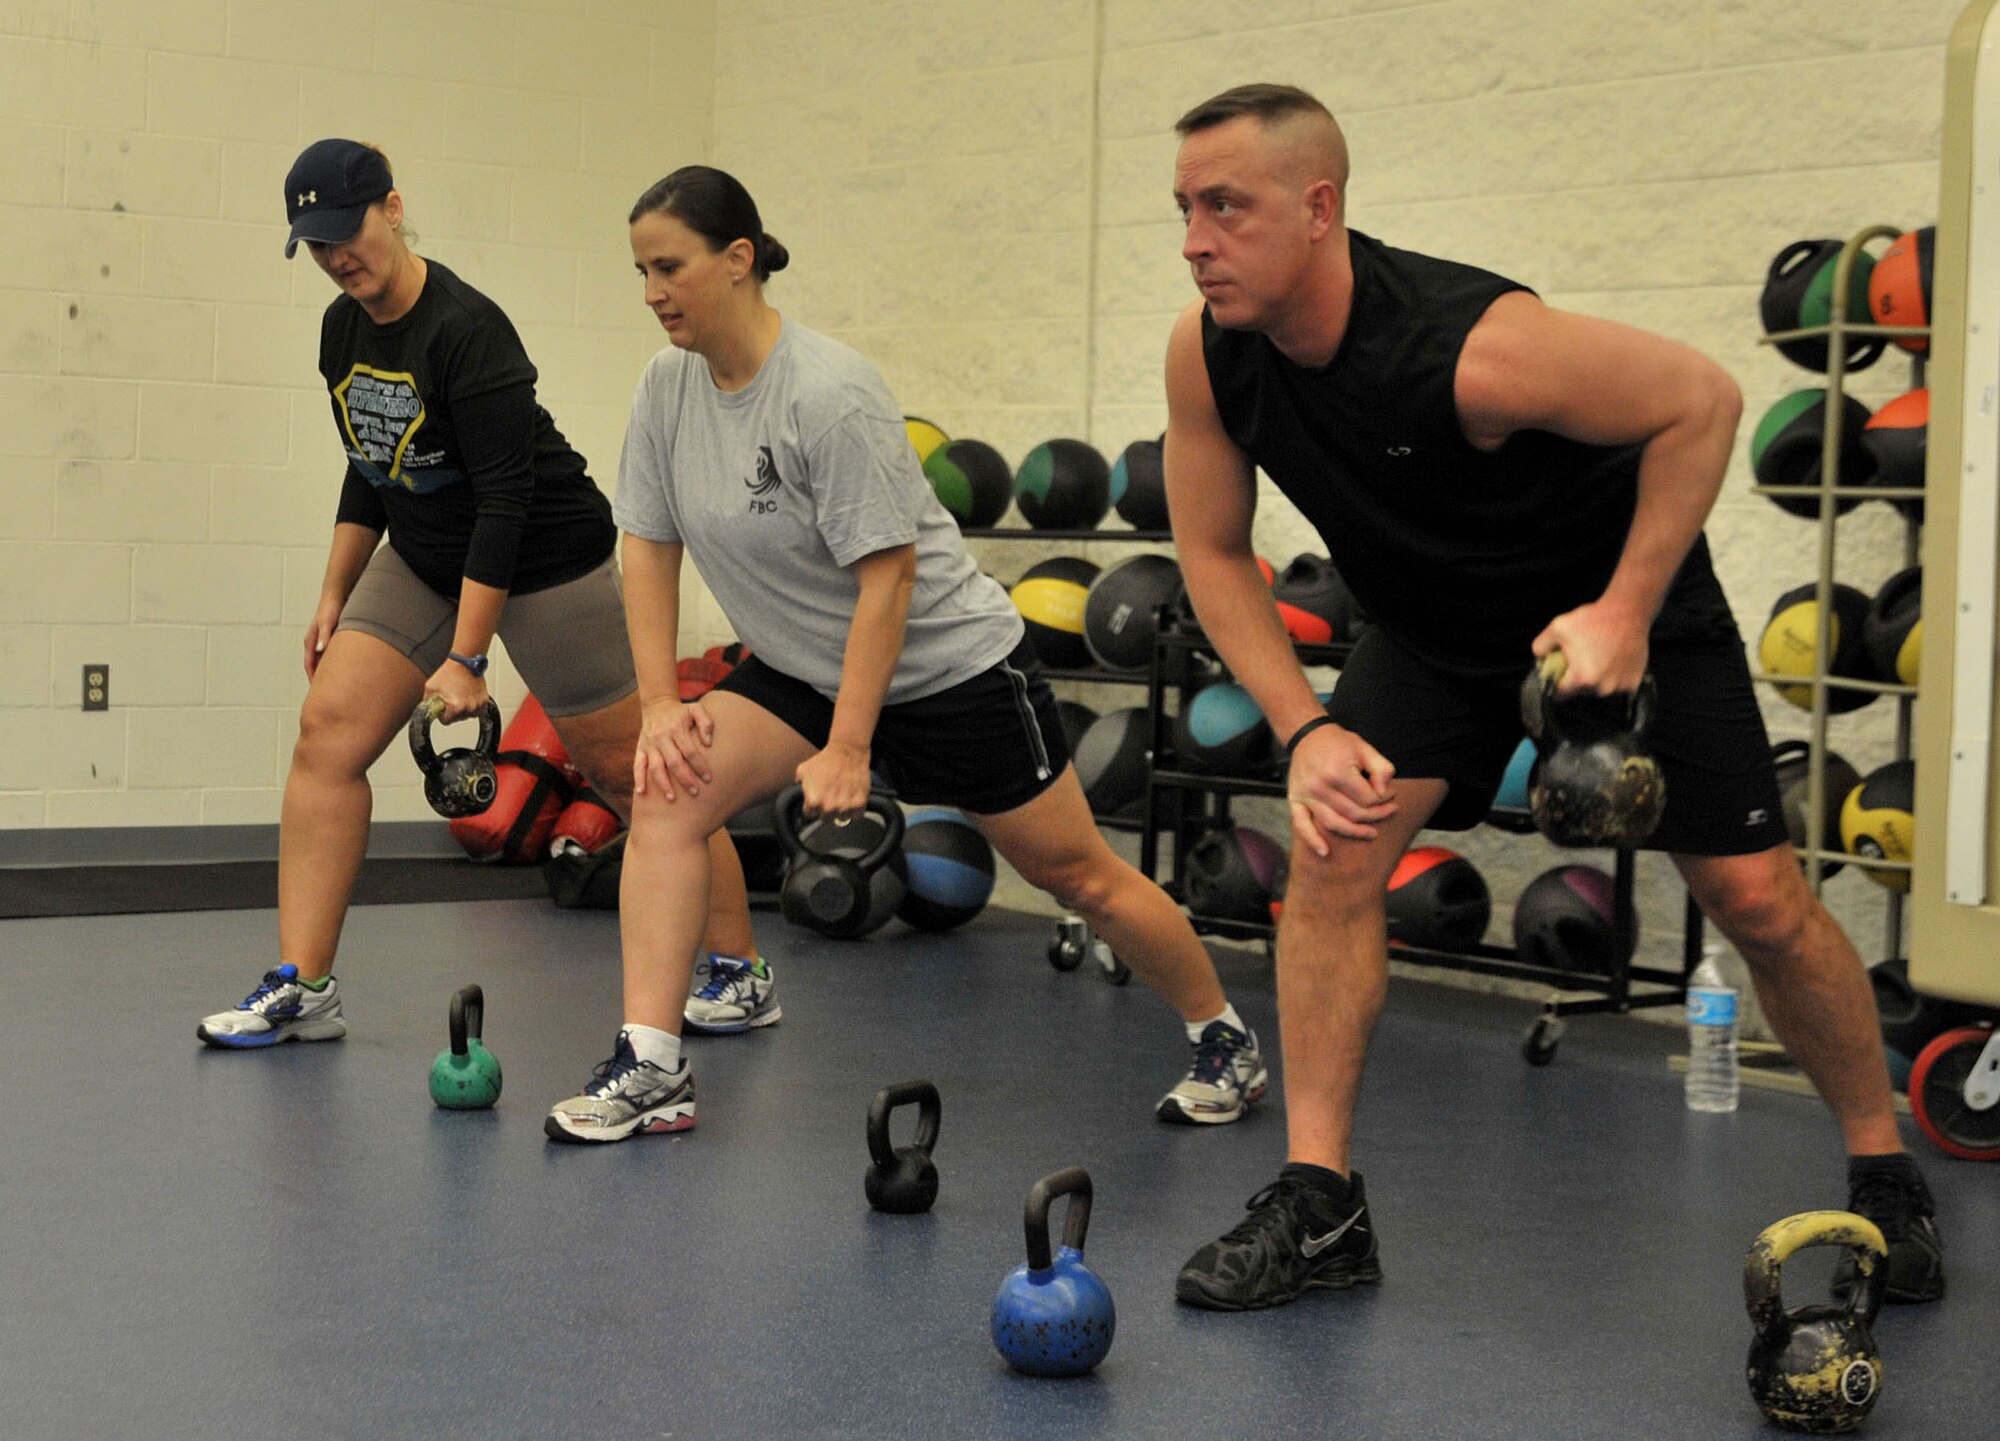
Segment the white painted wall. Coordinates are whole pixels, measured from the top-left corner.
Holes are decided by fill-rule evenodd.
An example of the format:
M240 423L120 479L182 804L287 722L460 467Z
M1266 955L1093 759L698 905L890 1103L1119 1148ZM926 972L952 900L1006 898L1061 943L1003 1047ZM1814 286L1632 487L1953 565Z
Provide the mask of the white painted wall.
M375 141L390 154L424 252L452 266L509 311L541 371L540 398L610 488L632 384L659 336L633 282L622 218L642 188L674 165L705 157L715 65L711 0L346 1L337 7L286 0L8 0L0 5L0 758L0 828L274 823L304 687L300 642L319 584L343 464L316 364L319 313L333 293L309 258L283 259L282 179L301 146L331 133ZM394 752L376 769L378 819L428 816L407 757ZM80 713L81 666L111 663L112 710ZM494 688L511 706L520 682L503 671Z

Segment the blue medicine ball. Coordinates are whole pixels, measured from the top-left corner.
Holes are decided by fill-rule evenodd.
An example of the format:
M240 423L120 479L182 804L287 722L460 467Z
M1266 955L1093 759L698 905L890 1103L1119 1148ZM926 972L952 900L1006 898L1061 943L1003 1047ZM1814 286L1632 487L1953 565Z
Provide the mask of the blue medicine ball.
M908 873L906 891L896 915L918 929L943 932L974 918L986 906L995 884L995 860L990 844L965 816L953 809L924 809L908 816L902 852Z

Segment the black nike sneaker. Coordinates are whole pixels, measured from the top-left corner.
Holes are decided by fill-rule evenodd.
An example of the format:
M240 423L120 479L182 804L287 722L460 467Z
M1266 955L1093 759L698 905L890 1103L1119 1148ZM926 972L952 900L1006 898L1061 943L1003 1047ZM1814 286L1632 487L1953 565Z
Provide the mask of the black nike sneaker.
M1345 1202L1337 1202L1305 1180L1285 1175L1250 1198L1248 1216L1222 1237L1204 1247L1180 1270L1175 1295L1181 1303L1209 1309L1238 1311L1288 1304L1310 1288L1340 1289L1381 1280L1376 1243L1360 1174L1354 1173Z
M1946 1290L1941 1243L1934 1221L1934 1199L1913 1163L1906 1169L1869 1170L1851 1180L1848 1210L1876 1223L1888 1244L1884 1300L1895 1303L1917 1303L1941 1300ZM1852 1258L1843 1258L1836 1271L1832 1287L1835 1297L1844 1304L1859 1281Z

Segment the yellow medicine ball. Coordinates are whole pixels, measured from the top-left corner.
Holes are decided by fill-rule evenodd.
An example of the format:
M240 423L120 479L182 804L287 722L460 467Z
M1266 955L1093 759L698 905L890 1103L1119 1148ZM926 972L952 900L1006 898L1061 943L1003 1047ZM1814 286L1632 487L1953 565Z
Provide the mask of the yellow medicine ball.
M1914 760L1904 759L1879 767L1849 793L1841 809L1841 842L1850 853L1861 857L1911 862L1914 854ZM1907 893L1911 885L1909 872L1867 869L1870 879L1890 890Z
M920 417L905 415L906 431L921 464L928 462L934 452L950 441L951 437L936 424Z
M1811 680L1815 665L1818 613L1815 586L1805 585L1788 591L1777 600L1759 642L1759 664L1766 674ZM1833 614L1830 637L1829 675L1870 678L1870 669L1863 637L1870 604L1869 596L1852 586L1836 583L1833 587ZM1876 698L1873 692L1834 688L1828 693L1828 709L1836 713L1857 709ZM1811 684L1790 685L1779 683L1776 688L1786 701L1805 710L1812 706Z

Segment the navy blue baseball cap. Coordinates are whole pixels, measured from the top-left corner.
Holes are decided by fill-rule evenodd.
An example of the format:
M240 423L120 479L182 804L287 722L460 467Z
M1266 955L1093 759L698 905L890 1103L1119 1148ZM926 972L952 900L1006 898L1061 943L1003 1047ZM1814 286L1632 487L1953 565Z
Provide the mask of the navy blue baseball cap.
M310 144L295 161L285 181L287 216L292 228L284 252L290 259L301 241L339 244L351 239L361 226L368 207L388 194L395 187L388 163L380 151L348 139L330 138Z

